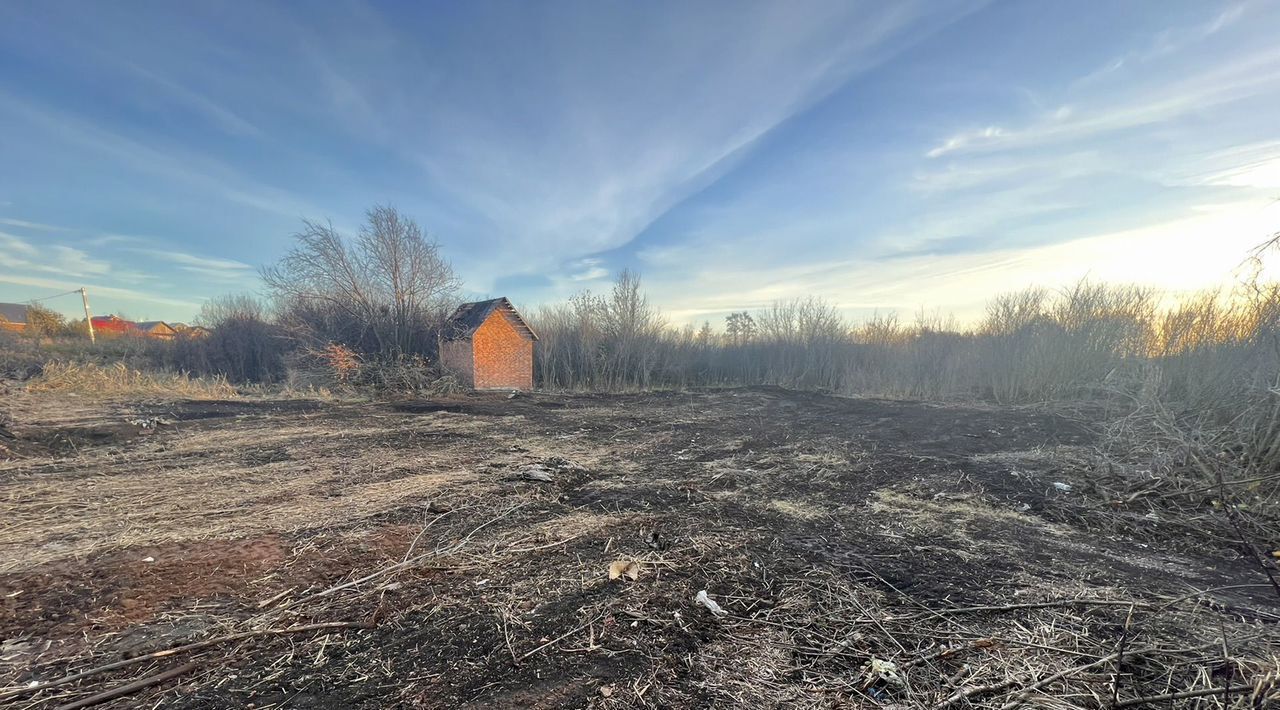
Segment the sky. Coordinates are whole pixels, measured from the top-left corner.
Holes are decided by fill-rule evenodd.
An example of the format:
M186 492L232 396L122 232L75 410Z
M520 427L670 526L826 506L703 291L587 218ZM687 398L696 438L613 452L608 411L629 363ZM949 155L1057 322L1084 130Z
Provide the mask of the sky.
M799 2L201 2L49 2L0 2L0 301L23 302L86 286L95 312L189 322L209 296L260 290L256 269L281 257L304 218L327 220L350 234L373 204L393 204L433 235L466 284L465 297L507 296L526 309L584 290L603 291L622 267L640 271L651 297L674 322L720 321L727 313L794 297L821 295L855 320L877 313L939 310L972 319L991 295L1034 285L1060 287L1082 278L1149 284L1175 293L1202 289L1230 279L1250 250L1280 227L1280 3L1189 0L1066 3L1047 0L803 0ZM80 299L61 295L45 303L72 316Z

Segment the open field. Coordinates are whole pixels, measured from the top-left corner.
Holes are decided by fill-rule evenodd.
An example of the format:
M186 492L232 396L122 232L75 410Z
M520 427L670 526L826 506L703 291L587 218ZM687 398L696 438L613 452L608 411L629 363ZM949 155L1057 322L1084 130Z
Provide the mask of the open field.
M767 387L676 394L476 396L447 400L365 404L283 400L106 402L16 390L5 397L0 432L0 596L0 705L57 707L143 679L161 679L99 707L734 707L1263 707L1277 696L1280 600L1238 544L1109 505L1087 426L1037 409L969 407L830 397ZM635 561L636 580L607 578L614 561ZM703 589L727 612L718 616L693 600ZM61 684L59 679L118 662L118 666Z

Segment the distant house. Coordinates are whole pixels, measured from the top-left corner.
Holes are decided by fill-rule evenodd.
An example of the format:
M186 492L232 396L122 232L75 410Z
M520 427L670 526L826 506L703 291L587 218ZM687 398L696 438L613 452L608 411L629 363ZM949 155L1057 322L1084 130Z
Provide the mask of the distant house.
M531 390L533 386L533 349L538 337L506 297L491 300L462 304L450 318L442 331L440 349L442 364L460 374L466 385L476 389L510 389Z
M27 320L28 306L20 304L6 303L0 303L0 330L5 330L13 332L23 332L26 328Z
M178 337L189 338L202 338L211 334L211 331L201 326L194 326L179 322L169 324L177 334Z
M129 334L138 334L139 331L135 323L120 318L114 315L108 315L104 316L95 316L91 319L93 330L98 333L122 335Z
M146 321L135 323L137 330L149 337L170 340L177 336L178 331L163 321Z

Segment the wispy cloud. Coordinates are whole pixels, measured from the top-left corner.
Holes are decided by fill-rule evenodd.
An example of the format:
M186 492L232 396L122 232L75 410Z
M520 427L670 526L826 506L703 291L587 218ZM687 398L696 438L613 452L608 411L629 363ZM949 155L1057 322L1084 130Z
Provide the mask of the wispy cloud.
M992 142L1006 135L1007 130L999 126L988 126L981 129L961 132L948 138L941 144L926 153L927 157L935 158L976 145Z
M320 215L324 211L293 194L246 177L231 167L207 155L174 146L159 147L153 142L143 142L109 130L71 114L0 89L0 115L7 112L24 123L29 130L52 133L56 139L110 158L133 169L163 178L180 181L224 200L245 205L266 212L293 218L303 215Z
M446 141L419 146L413 153L431 181L496 224L496 232L521 235L501 245L548 269L555 261L623 246L665 213L723 177L768 136L851 79L961 15L976 4L941 6L910 2L890 5L823 3L799 14L757 5L726 16L690 5L682 12L645 25L633 42L603 46L608 32L581 32L550 55L543 76L525 76L529 84L502 100L485 94L447 103L425 115L430 124L417 132L448 137ZM555 99L541 104L540 122L557 127L554 132L510 130L495 124L491 116L509 116L509 102L539 95ZM713 21L720 31L712 39L689 30ZM500 78L464 76L458 79L482 85L505 84ZM635 77L636 85L618 83L617 76ZM690 87L690 66L698 66L697 79ZM564 17L566 26L581 24L582 18ZM606 24L628 22L622 17L603 20ZM661 55L646 50L661 45Z
M82 250L62 245L54 245L49 248L50 255L46 266L49 271L73 276L104 275L111 271L111 265L103 260L93 258Z
M175 298L151 292L143 292L131 289L96 283L83 284L79 282L6 273L0 272L0 283L51 290L73 290L85 285L90 291L92 296L105 296L141 305L160 304L186 309L193 312L200 307L201 302L189 299Z
M1185 50L1188 46L1206 39L1235 24L1245 16L1246 3L1230 4L1207 20L1184 27L1165 28L1152 35L1144 46L1129 50L1109 61L1102 67L1075 81L1076 86L1086 85L1107 78L1125 68L1144 64Z
M1170 82L1135 96L1127 91L1091 106L1080 104L1078 110L1064 119L1054 111L1018 128L993 125L982 129L960 131L926 152L927 157L936 159L950 154L978 151L1023 149L1076 140L1169 121L1193 111L1202 111L1266 93L1271 93L1280 87L1280 51L1272 49L1232 62L1225 66L1211 68L1181 81Z
M0 232L0 251L8 251L9 258L0 260L0 283L16 287L52 288L66 290L89 284L97 305L110 309L124 307L117 302L127 299L130 312L154 313L153 308L163 309L170 316L189 317L189 311L175 313L174 309L194 309L200 304L190 298L173 295L178 288L161 280L158 275L167 271L138 263L140 256L147 256L155 264L172 264L176 271L189 276L181 288L184 293L201 286L217 289L248 287L255 277L252 266L237 260L197 255L164 247L153 240L121 235L108 235L76 240L77 246L61 243L44 242L34 245L12 235ZM123 250L108 248L121 243L150 245L146 247L127 247ZM24 299L36 294L20 291L14 298ZM88 250L79 247L93 242L94 249ZM144 283L150 286L146 292L136 287Z
M26 256L34 256L38 255L38 249L23 239L11 234L0 232L0 249L6 252L13 253L22 254Z
M240 136L261 137L263 132L256 126L233 111L203 95L180 82L172 80L156 72L127 61L128 70L163 90L173 100L198 112L229 133Z
M602 266L602 260L597 258L585 258L577 261L569 267L573 272L568 277L570 281L579 282L597 280L608 276L609 271Z
M214 272L241 272L252 271L254 267L249 264L231 259L209 257L187 253L163 247L149 247L145 248L129 247L127 251L184 266L198 268L205 271Z
M10 257L0 262L0 266L27 271L36 271L69 277L102 276L111 272L111 265L106 261L94 258L82 250L63 245L47 245L39 248L17 249L17 252L26 255L25 259ZM6 244L5 235L0 234L0 245ZM10 247L18 245L9 242Z
M116 244L145 243L151 240L140 237L125 235L107 233L109 234L101 234L85 238L84 243L94 246L100 247Z
M1280 188L1280 140L1269 140L1232 147L1193 157L1185 162L1187 167L1171 172L1172 180L1181 184L1266 189Z
M0 224L31 230L44 231L62 231L66 228L41 223L11 218L0 218Z
M1030 155L980 155L961 161L930 162L914 172L908 188L929 198L951 192L988 188L993 183L1016 181L1038 182L1043 186L1046 179L1053 178L1055 183L1113 169L1112 161L1098 150L1086 148L1077 150Z
M1143 283L1178 292L1214 287L1232 278L1243 257L1268 234L1280 229L1280 205L1256 201L1204 206L1190 216L1124 231L1094 233L1056 244L1009 247L991 251L937 255L915 255L888 262L851 258L779 268L766 265L739 267L720 262L700 264L695 277L669 281L659 276L648 280L656 299L679 321L694 321L709 317L720 317L732 310L758 308L776 300L821 294L856 320L877 312L897 312L906 317L920 309L940 307L970 322L981 316L985 300L996 293L1019 290L1035 283L1051 287L1066 286L1086 276L1103 281Z

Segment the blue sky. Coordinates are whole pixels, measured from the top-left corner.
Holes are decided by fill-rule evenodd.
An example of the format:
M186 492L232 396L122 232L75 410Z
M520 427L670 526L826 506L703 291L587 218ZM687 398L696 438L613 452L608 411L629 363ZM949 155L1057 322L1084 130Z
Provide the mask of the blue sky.
M255 268L280 256L305 216L352 230L372 203L392 203L438 238L474 296L507 295L526 307L557 300L583 288L601 290L620 267L640 269L655 301L680 323L809 293L826 297L856 319L875 311L935 309L971 316L991 294L1032 284L1061 285L1085 276L1192 290L1226 280L1248 249L1280 226L1280 7L1274 2L823 1L795 3L553 2L519 3L13 2L0 4L0 300L19 302L86 285L97 312L188 321L208 296L257 288ZM75 298L49 302L74 314Z

